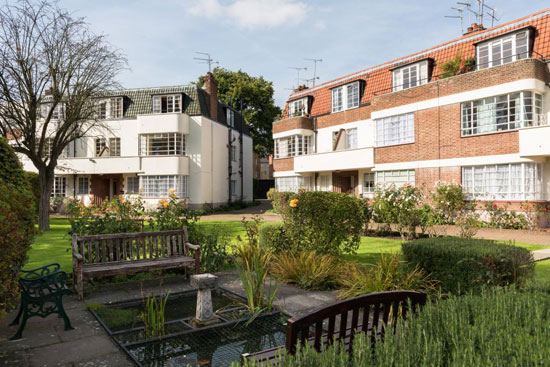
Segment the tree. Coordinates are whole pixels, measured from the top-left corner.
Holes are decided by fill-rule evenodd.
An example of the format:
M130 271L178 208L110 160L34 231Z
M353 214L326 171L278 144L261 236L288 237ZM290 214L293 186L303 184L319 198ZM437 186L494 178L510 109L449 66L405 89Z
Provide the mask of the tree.
M281 109L275 105L273 96L274 92L272 82L267 81L262 77L253 77L242 71L232 71L218 67L213 70L213 74L218 82L218 98L225 103L238 110L241 108L241 100L242 102L243 114L248 126L253 139L254 151L261 156L265 157L272 153L273 149L272 130L272 124L275 118L281 114ZM201 88L204 84L204 78L202 75L197 82Z
M15 151L28 157L38 170L40 186L39 225L40 230L49 230L49 203L58 158L71 141L83 137L90 129L102 124L95 117L94 100L107 90L119 87L114 77L127 66L126 58L106 42L105 36L92 34L82 18L75 19L66 11L44 0L36 2L22 0L13 5L5 5L0 8L0 133L11 139Z

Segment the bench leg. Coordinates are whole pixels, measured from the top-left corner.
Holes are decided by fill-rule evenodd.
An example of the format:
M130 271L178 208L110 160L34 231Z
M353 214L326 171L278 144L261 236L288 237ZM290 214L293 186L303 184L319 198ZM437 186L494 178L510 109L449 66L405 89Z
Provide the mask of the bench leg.
M25 327L28 317L27 311L26 308L23 311L23 318L19 327L15 335L10 338L10 340L17 340L22 338L22 333Z
M25 307L24 301L22 298L20 305L18 313L16 317L9 325L10 326L16 325L19 324L20 318L23 312L24 307Z
M74 286L79 300L83 300L83 278L81 270L77 268L76 273L73 274L74 280Z
M58 306L59 312L58 310L59 317L64 319L65 329L64 328L65 331L74 329L71 324L69 319L65 311L62 303L62 299L60 298L58 302L59 303Z

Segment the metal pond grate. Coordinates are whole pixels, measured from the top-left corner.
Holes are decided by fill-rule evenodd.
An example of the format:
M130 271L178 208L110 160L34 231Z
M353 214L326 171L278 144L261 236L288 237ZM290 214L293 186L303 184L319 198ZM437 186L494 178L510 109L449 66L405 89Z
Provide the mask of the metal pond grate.
M230 366L232 362L239 361L241 353L248 353L284 345L285 339L287 315L279 311L262 315L249 325L245 325L248 320L242 318L243 307L233 306L224 307L216 313L221 322L213 325L198 329L194 329L190 323L190 316L165 322L167 335L161 339L145 339L142 326L116 329L109 328L99 313L92 309L90 311L113 339L129 356L137 365L147 367L152 366L159 367L180 366L186 364L217 367ZM122 308L133 307L141 303L141 300L136 299L114 303L104 304L108 308ZM171 294L169 300L180 299L194 302L193 290ZM240 296L223 288L219 288L215 291L233 301L240 300L245 300Z

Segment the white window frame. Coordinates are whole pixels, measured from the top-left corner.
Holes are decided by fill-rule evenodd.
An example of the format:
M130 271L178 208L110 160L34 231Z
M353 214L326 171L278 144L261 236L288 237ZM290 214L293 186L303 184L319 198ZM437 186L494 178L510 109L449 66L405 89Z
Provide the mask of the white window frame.
M366 195L372 194L375 192L376 184L375 173L373 172L367 172L369 173L364 173L363 188L363 194L368 194Z
M235 114L233 110L229 108L226 109L226 114L227 124L232 127L236 126L235 125Z
M174 189L174 194L177 197L188 197L188 175L145 175L140 177L139 181L143 190L142 196L152 198L162 198L169 197L170 193L170 189Z
M313 137L310 135L293 135L287 137L275 139L274 144L275 158L278 159L311 154L313 146Z
M109 150L109 156L112 157L120 157L121 155L121 139L118 137L110 137L109 140L108 144Z
M426 84L428 83L428 60L424 60L418 62L407 65L400 68L394 69L392 72L392 90L393 92L407 89ZM413 79L413 74L415 76Z
M166 95L157 95L153 96L152 102L153 106L153 114L178 113L182 111L182 94L168 94ZM165 105L165 107L162 106Z
M139 156L177 156L186 155L186 135L181 133L154 133L150 134L139 134Z
M55 176L54 179L52 187L51 196L52 198L60 196L61 197L65 197L66 195L66 190L67 182L66 177L60 176Z
M283 177L275 177L275 187L278 191L285 192L297 192L301 188L305 188L309 190L311 187L311 176L285 176Z
M236 195L236 180L231 180L230 185L231 191L231 195L234 196Z
M545 125L544 116L543 96L539 93L531 91L523 91L501 95L461 103L461 137L493 133L503 131L511 131L526 127Z
M489 165L477 166L468 166L462 167L462 185L469 199L490 200L544 200L544 186L543 167L541 163L514 163L510 164Z
M332 89L332 113L334 113L359 107L360 103L360 86L359 81L355 81Z
M78 177L77 186L77 195L88 195L89 193L89 178L87 177Z
M379 186L383 187L394 184L398 188L404 185L408 185L415 186L415 182L416 176L414 169L407 169L405 170L397 170L377 171L375 177L375 182L377 187Z
M126 193L129 194L138 194L140 191L140 180L139 176L131 176L127 178Z
M231 161L236 162L237 160L237 147L233 145L232 144L230 153L231 155Z
M94 140L94 156L97 157L103 157L105 153L106 150L108 150L107 141L108 140L104 137L96 137Z
M307 115L309 113L308 108L308 102L307 97L289 102L289 117L295 117Z
M330 186L331 176L329 175L320 175L319 178L319 190L322 191L331 191L331 184Z
M529 30L527 29L518 32L484 42L476 45L476 64L478 70L484 69L512 62L521 59L529 58L530 53Z
M414 112L409 113L398 115L377 119L375 120L376 132L376 146L379 147L415 143L415 116Z
M355 149L358 147L357 128L349 128L351 129L346 129L346 148L349 149Z

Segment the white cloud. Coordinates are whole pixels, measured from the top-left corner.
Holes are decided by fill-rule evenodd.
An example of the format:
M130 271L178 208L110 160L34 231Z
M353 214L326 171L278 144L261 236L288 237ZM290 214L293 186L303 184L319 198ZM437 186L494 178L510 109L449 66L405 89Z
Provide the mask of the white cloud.
M261 27L269 28L285 24L295 25L300 23L305 19L307 12L307 5L302 2L294 0L236 0L230 4L221 4L219 0L198 0L188 11L190 14L218 20L228 22L242 28L249 28L249 29Z

